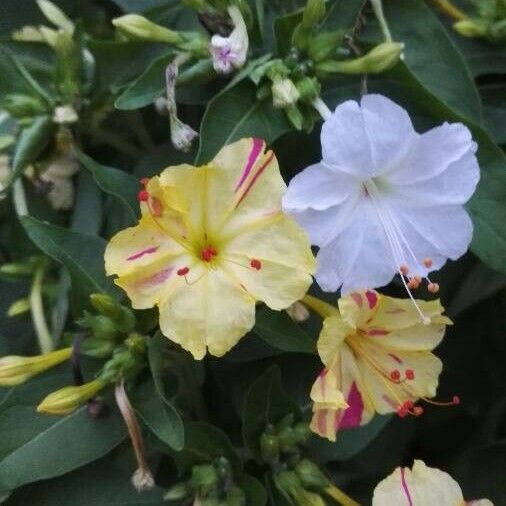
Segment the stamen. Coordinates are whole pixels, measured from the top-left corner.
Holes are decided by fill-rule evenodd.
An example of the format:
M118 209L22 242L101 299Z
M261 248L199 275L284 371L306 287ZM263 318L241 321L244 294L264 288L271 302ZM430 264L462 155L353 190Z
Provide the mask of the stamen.
M432 405L444 407L447 406L452 406L460 404L460 400L459 396L454 395L451 401L443 402L438 401L434 401L425 397L421 397L422 400L427 403Z
M427 268L431 268L433 264L433 260L429 257L426 257L423 261L423 265Z
M149 178L145 177L139 180L140 184L144 186L145 188L149 182Z
M412 369L408 369L405 371L406 379L410 380L414 380L415 376L415 374L413 370Z
M414 416L420 416L422 415L424 411L423 407L419 406L415 406L413 409L413 412Z
M201 257L205 262L210 262L214 259L212 258L217 255L217 252L215 248L211 246L207 246L202 250Z
M255 258L253 259L251 259L250 264L252 268L258 271L259 270L262 268L262 264L261 261Z
M137 197L140 202L147 202L149 198L149 194L147 190L144 189L139 191Z
M401 376L400 372L397 370L392 370L390 373L390 378L394 381L399 381Z
M409 268L408 266L404 264L399 267L400 272L405 276L407 276L409 272Z
M186 267L181 268L177 270L177 275L180 276L184 276L188 274L189 270L189 268L185 266Z
M429 292L434 294L438 292L440 287L438 283L429 283L427 288Z

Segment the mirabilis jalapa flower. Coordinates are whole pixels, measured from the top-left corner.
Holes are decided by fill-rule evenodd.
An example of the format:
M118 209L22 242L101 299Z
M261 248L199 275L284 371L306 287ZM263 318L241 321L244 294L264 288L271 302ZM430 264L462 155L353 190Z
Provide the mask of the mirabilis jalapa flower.
M385 286L398 272L408 289L417 287L427 277L429 292L437 292L438 286L428 280L428 272L441 268L447 259L457 259L466 252L472 237L472 223L463 205L473 194L479 179L479 169L475 154L477 148L468 129L463 124L444 124L423 134L416 133L406 111L386 97L379 95L365 95L359 103L350 100L339 105L334 112L322 113L327 117L321 130L322 161L307 168L293 178L283 199L283 207L308 233L313 244L319 246L316 280L323 290L335 291L341 288L341 293Z
M212 355L222 356L254 325L256 300L260 300L275 310L287 308L304 295L310 284L315 263L306 234L292 219L281 212L281 198L286 189L274 153L266 150L263 140L249 138L224 147L209 164L198 167L183 165L167 168L159 176L143 181L146 188L139 193L142 216L138 225L121 231L112 238L105 252L106 273L117 275L116 283L127 292L134 308L141 309L158 306L160 311L160 326L163 333L189 351L198 359L203 359L207 347Z
M466 501L459 485L450 475L438 469L428 467L422 460L415 460L412 469L404 467L396 468L394 472L378 484L375 489L372 502L372 506L493 506L491 500L485 499Z
M391 298L370 290L363 292L354 292L338 301L339 311L332 306L307 296L303 300L314 309L323 304L327 315L317 344L319 354L325 367L313 385L310 396L313 401L313 417L310 428L321 436L335 442L338 429L354 427L368 423L375 413L384 414L395 412L402 417L409 415L421 415L423 407L413 405L420 399L438 405L459 404L459 399L455 396L452 402L446 403L433 402L428 399L435 396L439 375L442 369L441 361L430 352L442 341L446 326L452 322L442 314L443 309L439 301L417 301L421 309L430 319L428 326L422 322L414 305L407 299Z

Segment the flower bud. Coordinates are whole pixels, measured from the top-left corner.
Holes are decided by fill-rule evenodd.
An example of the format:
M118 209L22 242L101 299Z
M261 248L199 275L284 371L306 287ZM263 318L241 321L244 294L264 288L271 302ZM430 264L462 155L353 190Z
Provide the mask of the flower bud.
M308 310L305 305L297 301L287 308L286 311L290 318L296 322L304 322L309 318L310 314Z
M34 26L26 25L21 28L12 32L11 36L13 40L17 41L30 42L44 42L45 40L39 29Z
M182 37L176 32L152 22L143 16L136 14L128 14L123 16L113 19L112 23L118 30L118 31L129 39L165 43L172 45L176 45L183 42Z
M48 20L56 26L69 33L73 35L74 29L74 24L68 16L57 6L53 3L48 0L37 0L37 4L44 15Z
M312 434L312 432L308 423L302 422L298 422L294 427L295 436L299 444L304 444L308 441Z
M338 30L338 31L322 33L311 38L308 47L308 55L313 61L318 62L330 58L335 54L337 49L342 42L344 35L344 30Z
M170 114L170 125L171 141L173 146L178 150L184 152L188 152L192 146L193 140L199 135L196 131L188 125L183 122L174 114Z
M34 265L29 262L20 263L22 262L15 262L13 263L3 264L0 268L0 274L3 274L11 276L22 277L31 277L34 273Z
M298 100L300 96L299 92L292 80L288 78L278 78L274 80L271 88L273 100L273 104L275 108L285 108L295 104Z
M453 28L461 35L465 37L481 37L486 35L487 31L487 25L484 21L473 19L467 18L454 23Z
M246 506L246 496L243 490L237 486L233 485L228 489L224 506Z
M98 378L97 379L79 386L68 386L60 389L46 396L37 407L37 412L58 415L66 415L72 413L95 395L106 386L105 382Z
M304 122L304 118L302 114L296 105L291 105L293 106L285 107L284 111L288 119L297 130L301 130Z
M29 298L25 297L17 300L9 306L7 312L7 316L12 317L18 316L30 311L30 302Z
M220 35L213 35L209 49L212 59L214 68L217 73L224 74L229 74L235 69L241 68L245 63L249 46L249 39L246 25L240 11L237 6L232 5L228 8L228 12L235 27L227 38Z
M279 432L278 436L280 448L283 452L290 453L297 452L297 447L298 439L296 433L292 427L285 427Z
M45 26L40 26L39 29L41 35L43 39L47 44L53 48L56 47L58 39L59 31Z
M324 18L326 9L325 8L325 0L307 0L307 3L303 13L302 23L301 23L305 30L309 30L313 29Z
M316 464L307 459L303 459L295 466L295 471L300 479L303 486L309 488L319 490L323 490L328 487L330 482L327 478L321 471Z
M66 105L62 106L58 106L54 109L53 118L53 122L58 124L62 124L75 123L79 119L77 114L74 108L70 105Z
M355 59L340 61L325 61L317 64L316 69L317 73L324 74L342 73L347 74L380 73L389 69L395 65L400 58L405 44L393 42L384 42L373 48L370 52L363 56Z
M190 482L193 487L198 488L203 488L207 489L217 484L219 479L218 474L214 466L207 464L203 464L201 465L193 466L192 471Z
M2 99L2 107L15 117L31 117L45 112L45 107L38 98L26 95L13 93L15 94L6 94Z
M279 457L279 441L276 435L266 434L268 433L263 433L260 438L260 444L262 459L267 462L276 461Z
M119 332L115 324L111 318L103 315L92 315L85 311L83 318L78 322L82 327L90 329L94 336L99 339L108 340L114 340L119 336Z
M108 339L101 339L94 337L88 337L82 341L81 346L81 353L88 356L98 358L105 358L111 355L114 351L116 347L115 342Z
M186 483L182 482L175 485L168 489L163 498L166 501L180 501L189 497L192 493L192 489Z
M72 350L70 347L51 352L46 354L29 357L11 355L0 358L0 386L12 386L22 383L30 378L47 370L67 360L71 356Z
M119 331L127 333L132 331L136 323L134 314L130 309L125 307L120 304L112 297L108 295L100 293L96 293L89 296L92 306L103 315L109 317L114 322L115 326Z

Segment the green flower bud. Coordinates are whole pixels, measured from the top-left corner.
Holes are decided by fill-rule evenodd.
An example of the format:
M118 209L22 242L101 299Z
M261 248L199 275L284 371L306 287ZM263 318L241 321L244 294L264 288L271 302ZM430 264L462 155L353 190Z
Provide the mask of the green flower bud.
M328 487L330 483L326 476L323 474L316 464L307 459L303 459L295 466L295 471L300 479L303 486L309 488L319 490L323 490Z
M48 0L37 0L37 4L44 15L48 20L56 26L67 32L71 34L74 32L74 24L68 16L57 6L53 3Z
M304 118L302 114L296 105L291 105L293 106L285 107L284 111L288 119L297 130L301 130L304 123Z
M298 101L300 94L298 90L292 80L288 78L278 78L274 80L271 89L273 100L273 104L275 108L285 108L294 105Z
M25 297L17 300L9 306L7 312L7 316L12 317L18 316L30 311L30 307L31 307L29 298Z
M29 262L14 262L16 263L11 263L0 265L0 273L11 276L22 277L31 277L34 273L34 265Z
M325 7L325 0L308 0L305 9L304 9L302 22L301 24L303 28L307 30L311 30L324 18L326 10Z
M113 19L112 23L118 30L118 31L129 39L165 43L172 45L177 45L184 42L180 34L176 32L152 22L143 16L136 14L129 14Z
M279 457L279 442L278 437L274 435L263 433L260 438L260 444L262 459L267 462L276 461Z
M225 502L224 506L246 506L246 496L243 490L237 486L233 485L235 486L230 487L227 493Z
M389 69L395 65L400 59L404 46L402 43L388 42L384 42L373 48L370 52L363 56L355 59L340 61L325 61L317 64L316 69L317 73L322 74L342 73L347 74L380 73Z
M221 456L216 459L214 464L219 476L223 481L231 477L233 473L232 467L229 461L226 457Z
M284 428L291 427L294 423L294 414L292 413L287 414L289 415L284 416L281 420L277 422L276 427L276 429L278 432L283 430Z
M476 19L467 18L454 23L453 28L461 35L465 37L470 37L470 38L486 36L487 32L487 23L484 21Z
M187 483L181 482L169 488L163 498L167 501L179 501L188 497L192 494L192 490Z
M207 464L195 466L192 469L192 473L190 481L191 485L195 488L201 488L208 489L212 487L217 484L219 479L218 474L214 466Z
M85 311L84 317L78 322L82 327L90 329L95 338L107 340L114 340L119 336L119 332L113 320L107 316L101 315L92 315Z
M285 427L280 431L278 435L279 443L281 451L288 453L292 453L297 451L297 447L298 439L297 434L292 427Z
M318 62L330 58L335 54L337 49L341 45L344 35L344 31L342 30L324 33L312 37L309 43L308 50L308 55L313 61Z
M101 339L94 337L90 337L82 341L81 346L81 353L85 355L97 358L105 358L111 355L114 351L116 346L114 342L108 339Z
M296 86L300 94L300 100L310 104L320 96L321 86L319 82L316 78L304 77L296 82Z
M120 304L112 297L108 295L99 293L90 295L90 302L95 309L103 315L109 317L114 322L117 329L121 332L127 333L132 331L136 323L134 314L130 309L125 307Z
M95 395L106 386L105 382L99 378L79 386L68 386L54 392L45 397L41 403L37 407L37 412L58 415L66 415L72 413Z
M308 424L304 422L298 422L294 427L295 436L297 440L300 444L304 444L308 441L312 434L312 432Z
M31 96L19 94L8 94L3 97L1 101L2 107L15 117L29 117L36 116L46 111L45 105L38 99Z

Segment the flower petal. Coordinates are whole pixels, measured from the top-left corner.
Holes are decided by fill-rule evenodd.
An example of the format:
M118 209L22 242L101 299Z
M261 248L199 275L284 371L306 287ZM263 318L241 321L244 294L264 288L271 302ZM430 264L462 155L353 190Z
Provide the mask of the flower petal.
M438 469L427 467L421 460L415 460L412 470L408 468L398 468L389 476L380 482L375 488L372 502L373 506L442 505L458 505L464 503L462 491L457 482L449 475Z
M315 260L312 254L307 237L301 228L292 220L282 214L276 221L258 229L236 236L226 247L225 259L221 267L231 274L255 299L264 301L269 307L277 310L284 309L304 296L312 281L311 275L315 268Z
M345 339L350 334L356 330L342 319L340 315L334 315L324 319L322 329L318 339L317 346L319 355L322 361L327 367L331 367L338 360L341 349Z
M235 284L225 273L220 270L209 269L198 281L188 284L180 284L178 288L160 303L160 326L163 334L192 353L195 359L201 360L206 353L206 347L213 356L222 356L234 346L243 335L253 327L255 318L255 301L239 284Z

